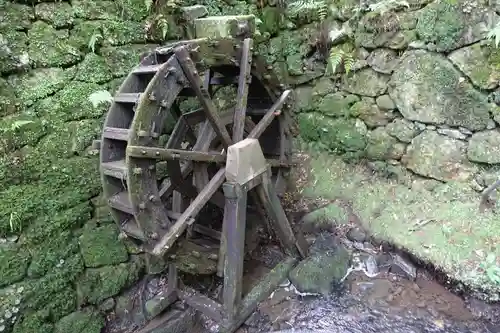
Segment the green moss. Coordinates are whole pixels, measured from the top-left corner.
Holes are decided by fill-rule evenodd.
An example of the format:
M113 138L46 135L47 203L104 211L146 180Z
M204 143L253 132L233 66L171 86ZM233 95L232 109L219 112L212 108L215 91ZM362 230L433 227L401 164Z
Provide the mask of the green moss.
M417 23L416 30L420 39L428 43L433 43L437 46L437 51L447 51L451 50L457 46L464 29L464 21L465 19L462 13L461 8L458 4L447 1L437 1L427 6L422 10Z
M143 0L118 0L117 5L120 9L122 14L122 18L127 20L136 21L140 22L144 20L148 14L147 9L145 5Z
M81 59L81 55L79 51L68 43L68 39L69 35L67 30L56 30L49 25L41 21L36 21L33 25L28 34L30 58L34 61L37 67L58 67L71 65L76 63Z
M0 237L5 234L10 232L12 224L14 231L23 230L27 226L35 219L45 215L51 215L63 210L68 209L97 195L101 189L101 185L98 170L98 164L96 160L84 158L74 158L53 165L47 170L45 176L42 180L25 185L20 185L12 186L0 193L2 200L0 203Z
M122 263L128 261L128 256L127 251L123 243L118 238L118 228L113 224L108 224L100 226L94 225L94 223L88 223L84 229L83 233L79 239L81 251L86 267L97 267Z
M397 143L397 139L389 135L383 127L380 127L368 133L368 140L366 148L366 154L367 158L375 160L383 160L390 159L394 154L394 148Z
M275 35L279 32L282 22L283 17L280 9L276 7L271 7L267 6L262 9L262 13L260 17L262 22L262 26L260 28L261 32L267 32L271 35Z
M75 80L86 82L97 83L104 83L112 79L112 75L110 69L106 63L104 58L93 53L88 53L85 57L83 61L78 65L78 70L75 77Z
M87 221L91 218L92 207L88 202L84 202L66 210L49 215L37 217L23 233L22 242L32 247L42 243L47 239L56 238L61 233L63 233L67 230L73 230L81 227Z
M17 282L21 280L25 277L28 265L30 260L30 256L28 252L24 249L14 244L0 244L0 287L1 287Z
M93 83L76 82L76 81L69 84L62 90L58 92L54 95L43 100L36 104L35 109L42 118L59 123L65 121L78 120L92 118L98 118L104 115L107 110L108 106L103 103L98 107L94 107L89 99L90 94L103 89L100 85Z
M35 6L35 15L37 19L42 20L50 24L56 28L59 28L71 26L74 20L73 12L73 8L69 3L61 2L57 2L55 3L42 3Z
M41 243L35 246L31 246L30 250L32 257L31 263L28 269L28 276L32 278L40 277L55 269L61 267L65 264L65 260L70 256L74 255L78 250L78 243L73 237L72 233L68 231L63 231L58 234L53 234Z
M350 115L350 101L345 99L341 93L333 93L335 94L330 94L321 99L317 104L317 110L322 113L329 116L346 117Z
M78 18L89 20L100 20L117 19L117 13L121 13L118 7L119 1L109 1L87 0L75 0L71 2L75 16Z
M104 327L104 318L97 312L90 308L80 311L74 312L62 318L55 326L54 333L74 333L78 332L93 333L100 333L102 328Z
M122 289L127 287L138 280L143 269L143 262L136 260L128 263L124 263L114 266L109 266L98 268L93 268L87 269L83 275L79 279L77 283L77 289L79 304L98 304L107 298L111 297L119 293Z
M24 316L18 321L14 327L13 333L53 333L53 325L50 321L49 311L45 310L35 312Z
M145 32L143 23L136 22L130 21L107 21L105 25L102 26L104 42L113 46L146 42Z
M0 49L0 74L7 74L22 69L26 69L30 67L30 57L28 53L28 36L23 32L10 30L0 31L0 45L2 45L2 49Z
M74 26L69 37L68 43L79 50L86 53L90 51L89 44L91 40L92 36L102 36L102 28L105 24L105 21L77 21ZM103 40L99 39L96 43L98 47L98 45Z
M19 97L25 105L29 106L38 100L47 96L63 88L73 77L74 73L70 70L66 70L59 68L40 68L42 69L37 69L18 75L12 75L8 78L9 82L16 91Z
M31 21L34 17L33 11L32 7L28 6L5 1L5 2L0 3L0 13L3 13L0 16L0 31L8 29L12 29L21 30L28 29L31 25Z
M0 95L0 117L5 117L3 116L9 115L18 111L22 108L22 101L16 96L16 92L14 88L4 79L0 78L0 91L2 92Z
M129 74L130 70L139 64L140 60L140 55L155 48L157 45L129 45L114 47L103 47L100 51L106 62L110 68L112 73L113 77L121 77Z
M31 113L25 112L27 113L11 115L0 119L0 153L6 153L20 148L25 145L35 144L41 137L48 133L47 122L36 117Z

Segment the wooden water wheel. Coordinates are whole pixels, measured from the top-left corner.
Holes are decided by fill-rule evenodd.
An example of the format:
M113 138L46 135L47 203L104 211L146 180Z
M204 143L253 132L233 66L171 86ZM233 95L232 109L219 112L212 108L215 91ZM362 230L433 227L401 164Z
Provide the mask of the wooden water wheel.
M306 249L302 237L296 237L287 220L276 194L286 190L286 179L291 163L292 144L290 106L292 92L281 85L272 70L254 50L252 38L243 32L242 38L203 38L179 42L159 48L148 54L126 79L115 96L104 125L101 143L101 172L104 192L114 218L123 234L132 239L150 254L169 260L170 279L177 281L177 270L197 274L215 274L224 277L225 290L223 306L189 289L180 289L175 281L169 281L169 294L172 302L179 298L195 308L224 323L228 332L234 331L251 312L256 304L243 305L241 290L243 256L251 249L259 229L264 231L266 216L276 222L274 229L291 258L304 255ZM251 175L244 184L228 183L227 175L230 164L228 153L236 144L252 146L258 139L256 160L262 150L267 169ZM296 259L289 259L285 266L289 269ZM266 291L252 298L261 299ZM271 277L272 285L281 282Z

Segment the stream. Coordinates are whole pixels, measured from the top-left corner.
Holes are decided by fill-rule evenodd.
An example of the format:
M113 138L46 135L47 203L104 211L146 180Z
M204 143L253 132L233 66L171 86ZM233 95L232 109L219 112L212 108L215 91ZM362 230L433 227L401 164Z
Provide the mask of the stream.
M316 236L311 242L313 251L337 246L340 242L351 251L350 269L340 284L335 285L329 295L300 293L290 281L284 281L281 285L254 313L236 333L265 333L269 332L290 333L369 333L373 332L402 333L496 333L500 332L500 307L474 299L464 299L454 294L437 282L427 271L417 268L394 253L384 252L368 243L362 245L354 243L340 236L327 233ZM136 297L138 292L147 294L147 298L152 297L166 285L166 276L157 276L137 286L117 300L116 308L108 317L105 333L128 333L137 332L140 327L144 326L145 320ZM247 265L251 269L246 271L245 280L247 290L264 273L268 271L280 260L282 255L277 246L266 245L259 248ZM218 326L207 318L199 315L197 328L188 333L218 333ZM199 287L214 294L220 293L221 285L212 281L200 281ZM169 329L154 332L171 333ZM396 257L399 265L393 265Z

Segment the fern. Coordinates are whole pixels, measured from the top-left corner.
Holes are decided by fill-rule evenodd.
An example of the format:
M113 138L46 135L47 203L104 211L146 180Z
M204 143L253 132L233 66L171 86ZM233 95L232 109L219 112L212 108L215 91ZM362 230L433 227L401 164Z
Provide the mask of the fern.
M337 47L332 47L329 53L327 70L331 71L332 76L336 72L339 66L343 65L345 71L348 75L352 70L354 66L355 60L352 53L340 46Z
M99 40L102 39L102 35L99 33L94 33L90 38L88 45L88 48L93 52L91 53L95 53L95 48Z
M488 32L487 39L492 40L494 40L494 43L497 48L500 43L500 23L497 23L495 27L491 30Z
M150 11L154 2L154 0L144 0L144 4L146 8L147 12L151 12Z

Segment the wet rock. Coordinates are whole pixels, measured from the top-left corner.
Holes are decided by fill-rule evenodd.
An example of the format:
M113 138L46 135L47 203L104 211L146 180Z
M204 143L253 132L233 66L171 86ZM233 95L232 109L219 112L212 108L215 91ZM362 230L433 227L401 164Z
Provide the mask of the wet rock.
M396 138L400 141L407 143L410 143L411 141L420 131L416 126L416 125L405 119L401 119L399 118L388 124L386 128L388 133Z
M289 278L294 285L300 292L319 293L327 296L332 290L332 286L339 284L347 273L349 265L350 256L347 250L341 246L337 246L334 251L330 251L323 253L317 253L299 263L291 272Z
M496 130L487 131L476 133L471 137L469 141L469 145L467 153L469 160L475 162L493 164L500 163L500 133Z
M500 57L500 53L494 47L487 45L480 45L480 43L459 49L451 53L448 57L457 67L469 77L473 84L482 89L493 89L497 87L500 79L500 69L498 69L498 60Z
M490 118L490 113L495 107L489 103L487 97L474 89L472 85L462 78L462 74L442 55L420 50L413 50L405 53L395 70L389 83L389 94L403 116L409 120L417 121L428 124L445 124L452 127L460 126L473 130L485 129Z
M367 68L360 71L354 73L347 78L343 83L342 89L349 92L353 94L357 94L362 96L375 97L384 94L387 89L387 82L389 81L389 77L385 75L378 73L372 69Z
M394 254L393 256L392 254L392 263L389 272L396 275L404 277L409 280L414 281L416 278L417 274L417 270L415 266L408 261L404 259L399 255L398 254Z
M473 10L468 10L467 1L461 1L453 3L444 1L445 2L435 2L427 6L419 12L419 17L416 29L421 40L427 43L434 43L437 52L450 51L466 45L469 45L484 38L489 30L493 28L498 21L498 15L491 11L485 5L476 2Z
M316 232L324 230L330 230L336 227L334 225L342 225L348 223L348 216L345 208L340 205L336 203L331 203L326 206L316 210L311 211L303 217L300 223L304 232Z
M370 55L367 60L368 64L376 71L385 74L391 74L397 64L398 59L397 54L394 50L386 49L375 49Z
M350 241L363 243L367 238L365 231L358 227L353 227L355 228L351 228L347 233L346 236Z
M445 181L454 180L466 180L471 177L475 171L475 167L467 160L466 153L466 143L462 141L443 136L433 131L425 131L412 140L412 143L408 146L406 154L402 157L402 163L408 168L414 172L423 176Z
M376 98L376 103L379 108L383 110L391 110L396 108L396 106L392 100L389 95L382 95Z

